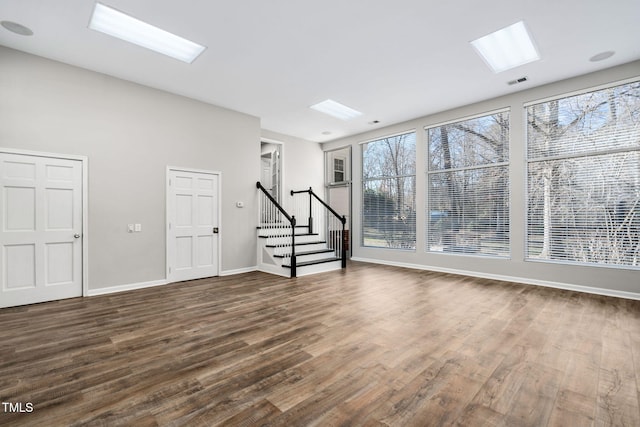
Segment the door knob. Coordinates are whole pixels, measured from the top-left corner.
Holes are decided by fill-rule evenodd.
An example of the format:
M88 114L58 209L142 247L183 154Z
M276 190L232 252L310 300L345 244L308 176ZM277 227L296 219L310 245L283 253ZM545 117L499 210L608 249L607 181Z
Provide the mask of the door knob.
M77 238L75 239L80 238L80 234L74 234L74 238Z

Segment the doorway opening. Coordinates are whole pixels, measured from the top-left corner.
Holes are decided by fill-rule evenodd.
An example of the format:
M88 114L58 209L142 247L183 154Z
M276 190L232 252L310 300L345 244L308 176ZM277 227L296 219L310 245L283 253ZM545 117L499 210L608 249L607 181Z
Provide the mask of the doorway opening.
M283 144L275 141L265 140L261 140L261 169L260 182L271 195L278 203L282 204L282 152Z
M352 155L351 146L341 148L329 151L325 151L325 184L326 200L330 206L340 214L345 216L347 220L345 226L345 241L347 254L351 256L352 238L350 231L352 229L351 220L352 181L351 172Z

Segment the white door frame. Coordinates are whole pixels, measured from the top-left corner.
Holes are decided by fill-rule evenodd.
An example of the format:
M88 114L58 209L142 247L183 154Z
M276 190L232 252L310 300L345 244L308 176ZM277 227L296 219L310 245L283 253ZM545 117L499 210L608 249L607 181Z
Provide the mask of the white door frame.
M170 194L170 189L169 180L171 171L175 171L216 175L218 179L217 193L218 199L218 204L217 209L219 234L218 232L217 263L217 276L220 276L222 257L221 258L222 253L221 249L224 230L222 226L221 198L222 174L220 171L215 171L171 166L167 166L166 170L165 197L166 201L165 210L165 279L168 283L170 275L169 268L170 264L169 245L169 231L170 204L169 200Z
M72 155L34 151L19 149L15 149L0 147L0 153L4 153L11 154L51 158L67 160L80 161L82 166L82 257L82 297L87 296L89 291L88 246L89 239L88 216L88 156Z
M325 200L331 205L330 190L334 188L346 187L348 192L348 217L347 228L349 231L349 247L348 256L352 256L353 250L353 243L355 238L353 232L353 168L353 149L351 145L347 145L340 147L324 151L323 150L325 167L324 170L324 174ZM333 171L333 165L328 163L328 157L330 157L330 153L344 150L348 148L348 154L345 160L345 178L348 177L343 183L332 185L327 175L329 171Z

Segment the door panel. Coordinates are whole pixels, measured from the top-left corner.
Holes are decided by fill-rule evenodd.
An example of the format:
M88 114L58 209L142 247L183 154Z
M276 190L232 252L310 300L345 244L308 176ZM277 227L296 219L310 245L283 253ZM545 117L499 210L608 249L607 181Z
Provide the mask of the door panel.
M46 220L47 218L46 227L49 230L73 230L73 189L46 189L46 203L45 208L47 213Z
M78 296L82 295L82 161L25 155L0 153L0 210L2 231L0 229L0 308Z
M35 231L35 188L21 187L5 187L6 225L5 231Z
M22 245L7 245L4 247L5 257L5 261L4 265L6 273L6 279L4 285L7 290L34 288L36 284L35 279L36 275L35 268L35 244L24 244Z
M46 174L47 178L51 181L59 181L66 182L73 180L73 167L69 166L57 165L46 165Z
M23 178L29 180L35 179L35 174L36 166L34 162L29 163L16 160L4 159L4 170L3 177L11 179L18 179ZM18 159L15 156L14 159Z
M54 285L67 284L73 281L73 243L50 243L46 245L46 258L47 266L46 285Z
M214 179L210 178L199 177L197 181L198 183L198 188L204 190L209 190L213 191L214 189Z
M197 202L198 213L198 217L197 226L206 226L211 227L213 226L214 216L212 213L214 210L214 197L206 195L208 196L199 195Z
M218 228L218 175L205 173L170 170L167 200L168 221L167 248L168 276L169 281L178 281L187 280L218 275L218 250L219 239L213 228Z
M175 222L176 227L192 227L192 196L187 194L175 194L176 217Z
M214 261L213 259L214 249L213 245L214 241L213 235L204 235L202 236L198 236L198 259L197 266L202 267L212 265Z
M176 255L175 270L180 270L189 269L194 266L192 248L192 240L193 240L191 236L178 236L175 238L176 244Z

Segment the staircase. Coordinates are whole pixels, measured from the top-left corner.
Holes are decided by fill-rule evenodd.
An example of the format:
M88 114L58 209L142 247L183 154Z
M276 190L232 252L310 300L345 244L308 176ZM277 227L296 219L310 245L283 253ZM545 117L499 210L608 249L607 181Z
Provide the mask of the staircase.
M258 181L256 186L260 191L260 220L257 228L258 242L257 248L258 270L288 277L293 277L346 268L346 254L344 246L344 226L346 219L341 217L315 194L312 189L292 192L291 197L304 193L308 194L308 204L306 199L303 204L294 202L289 210L297 212L300 217L306 216L307 222L303 225L297 225L296 215L288 213Z

